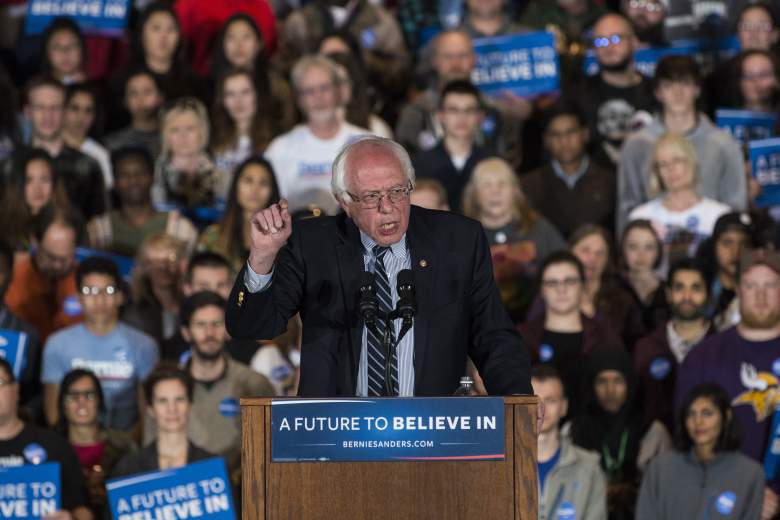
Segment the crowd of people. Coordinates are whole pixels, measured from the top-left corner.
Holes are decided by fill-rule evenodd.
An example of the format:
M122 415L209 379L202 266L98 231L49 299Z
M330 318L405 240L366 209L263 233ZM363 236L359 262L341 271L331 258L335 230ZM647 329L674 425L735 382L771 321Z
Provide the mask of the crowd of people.
M408 151L417 178L411 190L389 194L430 209L460 213L481 223L491 252L494 282L534 364L531 382L546 410L538 441L540 518L627 519L725 518L772 519L779 514L780 476L763 467L780 456L772 425L780 393L780 235L770 207L757 207L763 188L752 176L746 145L712 122L721 107L778 115L780 109L779 4L747 1L615 0L469 0L446 2L359 0L250 0L231 2L136 0L124 36L113 38L84 32L72 18L55 18L42 34L2 38L0 52L0 336L23 346L20 361L0 359L0 468L58 460L62 473L62 509L50 517L86 519L108 516L105 479L222 456L236 492L241 485L239 397L296 395L301 341L300 318L291 319L284 335L264 342L230 337L225 329L226 301L251 248L252 216L285 198L294 221L339 213L331 182L332 164L342 147L365 134L394 139ZM552 30L560 64L560 90L524 98L508 90L488 97L471 81L477 62L475 39ZM699 55L665 53L650 72L638 67L634 52L683 39L703 41ZM725 36L737 39L733 55L723 55L706 47ZM0 22L11 35L24 20L9 15ZM596 73L586 73L584 60L595 59Z

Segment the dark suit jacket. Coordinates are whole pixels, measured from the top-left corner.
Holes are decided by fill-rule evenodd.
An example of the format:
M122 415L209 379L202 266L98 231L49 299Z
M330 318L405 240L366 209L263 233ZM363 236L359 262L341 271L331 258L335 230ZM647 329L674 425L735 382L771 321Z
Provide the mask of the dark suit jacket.
M414 324L415 395L451 395L458 386L459 377L464 374L467 354L473 360L491 394L531 394L529 358L501 302L493 280L490 254L485 236L479 223L447 212L433 211L412 206L407 238L416 290L418 309ZM303 324L302 357L299 396L355 396L363 325L358 310L359 283L364 266L359 230L349 218L343 215L295 222L289 242L277 255L271 285L264 291L252 294L245 289L243 269L231 293L226 314L226 327L233 338L274 338L284 331L291 316L300 311Z

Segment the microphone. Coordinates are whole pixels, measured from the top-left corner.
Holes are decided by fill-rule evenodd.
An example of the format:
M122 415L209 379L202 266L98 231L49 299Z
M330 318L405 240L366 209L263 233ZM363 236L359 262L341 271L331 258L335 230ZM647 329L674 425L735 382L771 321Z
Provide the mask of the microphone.
M412 270L404 269L397 273L397 287L398 301L396 305L395 316L402 318L402 326L397 341L398 343L411 328L413 324L413 318L416 313L416 300Z
M375 325L378 312L378 304L376 296L375 277L373 273L367 272L363 272L361 276L359 294L360 294L359 305L359 310L365 324L371 328Z

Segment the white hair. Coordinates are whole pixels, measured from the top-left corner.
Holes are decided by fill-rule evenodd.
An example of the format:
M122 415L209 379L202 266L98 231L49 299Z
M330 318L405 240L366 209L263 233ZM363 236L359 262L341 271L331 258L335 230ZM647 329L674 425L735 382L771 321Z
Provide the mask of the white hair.
M392 154L396 159L408 183L413 187L415 183L415 173L408 153L400 144L390 139L370 135L360 137L344 146L335 159L332 168L331 190L334 196L348 203L352 202L346 183L347 170L351 154L365 147L378 148Z

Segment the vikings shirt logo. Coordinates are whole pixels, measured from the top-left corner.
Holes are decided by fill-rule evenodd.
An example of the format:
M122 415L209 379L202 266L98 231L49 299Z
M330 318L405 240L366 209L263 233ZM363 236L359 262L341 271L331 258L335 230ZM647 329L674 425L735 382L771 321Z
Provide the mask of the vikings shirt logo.
M742 363L740 373L740 378L743 385L747 390L736 396L732 403L733 406L742 405L751 405L756 415L756 421L759 422L763 421L771 415L780 401L780 382L776 376L768 372L758 372L753 365L746 363Z

